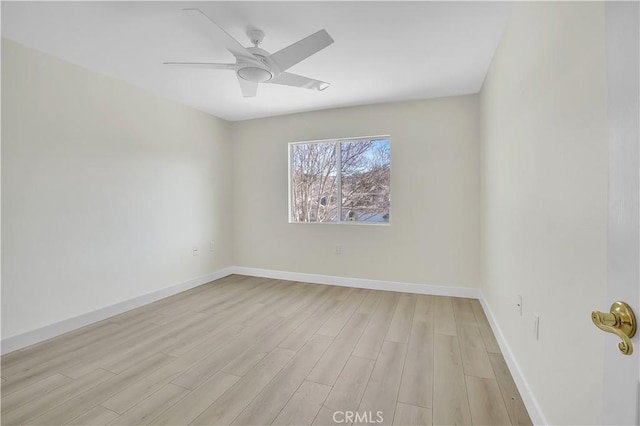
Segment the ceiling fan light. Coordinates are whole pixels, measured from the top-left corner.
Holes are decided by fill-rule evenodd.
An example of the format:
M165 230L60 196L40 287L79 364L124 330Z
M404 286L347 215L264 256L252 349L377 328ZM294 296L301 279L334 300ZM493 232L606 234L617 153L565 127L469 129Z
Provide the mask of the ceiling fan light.
M254 82L264 82L268 81L273 77L272 73L262 68L254 67L243 67L238 70L237 73L239 77L247 81Z
M330 86L330 84L325 82L323 82L319 84L318 89L320 91L322 91L326 89Z

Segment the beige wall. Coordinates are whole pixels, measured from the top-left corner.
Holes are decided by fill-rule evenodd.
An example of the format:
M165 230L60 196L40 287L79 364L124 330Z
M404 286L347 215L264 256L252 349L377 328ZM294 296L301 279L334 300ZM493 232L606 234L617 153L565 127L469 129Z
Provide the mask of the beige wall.
M329 110L233 123L234 155L234 241L236 265L277 270L435 285L477 287L479 272L479 119L477 95ZM391 226L381 226L321 224L288 224L287 149L289 142L385 134L391 135L392 175ZM335 244L342 244L342 255L335 255Z
M231 151L228 123L210 116L3 39L2 44L2 337L7 338L198 277L231 265L230 163ZM213 254L208 251L209 240L215 240L218 249ZM193 245L200 247L200 256L192 256Z
M607 207L608 152L606 118L605 41L604 8L602 3L513 3L512 14L481 92L482 130L482 246L483 262L482 291L549 424L591 424L600 422L602 409L603 335L589 321L590 310L601 307L606 286ZM536 341L533 334L533 313L540 314L540 340ZM524 315L520 317L515 307L517 294L523 296Z

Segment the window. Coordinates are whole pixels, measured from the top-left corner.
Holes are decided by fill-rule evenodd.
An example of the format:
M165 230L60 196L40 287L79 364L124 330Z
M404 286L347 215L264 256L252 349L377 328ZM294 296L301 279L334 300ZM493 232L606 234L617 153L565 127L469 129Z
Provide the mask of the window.
M376 223L388 223L390 218L390 140L388 136L379 137L293 143L289 144L289 164L290 168L289 197L289 214L290 222L336 223L341 222Z

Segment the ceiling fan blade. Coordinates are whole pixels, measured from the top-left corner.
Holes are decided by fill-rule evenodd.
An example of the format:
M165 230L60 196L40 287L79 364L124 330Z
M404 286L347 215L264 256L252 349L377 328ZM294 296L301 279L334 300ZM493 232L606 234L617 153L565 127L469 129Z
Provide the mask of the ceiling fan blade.
M255 63L258 60L250 52L235 39L199 9L195 8L186 8L188 9L183 9L186 14L190 16L193 22L197 24L197 25L203 33L208 35L214 42L223 44L226 49L232 53L235 57L240 58L247 59Z
M162 64L167 65L174 66L191 68L214 69L230 69L234 70L239 68L239 64L212 63L187 62L165 62Z
M252 82L245 80L238 76L237 76L243 96L244 97L255 97L257 92L258 84L257 82Z
M274 63L279 67L280 71L284 71L312 55L332 44L334 41L327 32L323 29L297 42L274 53L270 57Z
M304 88L321 91L329 87L330 83L308 78L300 75L285 72L278 75L278 76L267 82L270 83L291 86Z

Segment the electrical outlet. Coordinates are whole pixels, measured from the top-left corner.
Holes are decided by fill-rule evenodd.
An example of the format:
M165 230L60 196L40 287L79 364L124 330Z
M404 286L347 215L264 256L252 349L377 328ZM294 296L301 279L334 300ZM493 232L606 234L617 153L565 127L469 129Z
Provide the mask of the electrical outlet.
M336 244L335 247L335 254L340 255L342 251L342 245L340 244Z
M214 253L215 247L214 241L210 241L209 247L209 251Z
M521 295L517 295L516 302L516 308L520 316L524 315L523 314L522 304L523 306L523 304Z
M198 256L199 252L198 248L194 247L192 251L193 255L194 256Z
M535 340L539 340L540 324L540 319L538 314L534 313L533 317L534 319L533 325L533 329Z

